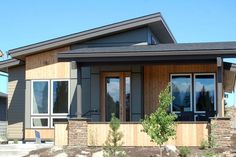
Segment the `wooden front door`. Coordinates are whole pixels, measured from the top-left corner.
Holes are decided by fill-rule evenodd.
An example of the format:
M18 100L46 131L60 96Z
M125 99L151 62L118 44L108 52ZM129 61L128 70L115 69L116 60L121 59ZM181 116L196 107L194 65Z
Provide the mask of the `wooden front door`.
M111 115L113 112L116 116L118 118L122 121L130 121L130 103L131 90L130 86L131 84L130 73L126 72L104 72L103 74L102 72L101 85L101 113L102 121L110 121L111 117Z

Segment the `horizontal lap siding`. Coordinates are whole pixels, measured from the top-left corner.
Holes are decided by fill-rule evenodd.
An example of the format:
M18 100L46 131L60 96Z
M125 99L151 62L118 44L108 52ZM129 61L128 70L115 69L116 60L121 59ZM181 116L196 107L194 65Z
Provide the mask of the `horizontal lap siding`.
M197 64L164 64L148 65L144 66L144 114L148 114L154 111L158 105L158 96L160 93L167 85L170 80L170 74L177 73L191 73L195 72L196 73L200 73L204 72L209 73L209 72L216 73L217 71L217 67L215 63L203 64L199 64L195 63Z
M8 139L23 139L23 129L24 117L25 111L24 113L25 105L25 66L18 66L20 67L11 68L9 69L9 73L8 92L8 115L7 113L8 119L7 117L8 121L7 135Z

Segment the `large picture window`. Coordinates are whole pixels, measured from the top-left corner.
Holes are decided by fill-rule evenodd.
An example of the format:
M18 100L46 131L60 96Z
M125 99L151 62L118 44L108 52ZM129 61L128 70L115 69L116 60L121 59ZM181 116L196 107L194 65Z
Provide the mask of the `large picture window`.
M68 112L69 96L68 81L54 81L53 79L52 84L52 114L67 114Z
M33 81L32 84L32 99L31 97L32 103L32 114L34 115L47 114L49 113L48 109L49 103L49 81Z
M171 75L171 77L172 88L171 89L172 95L174 98L172 104L172 111L175 112L191 111L192 105L191 97L192 93L192 79L190 74L175 74Z
M214 112L212 111L216 110L215 92L215 75L213 74L195 74L194 77L194 84L195 88L194 89L195 107L195 111L198 112Z

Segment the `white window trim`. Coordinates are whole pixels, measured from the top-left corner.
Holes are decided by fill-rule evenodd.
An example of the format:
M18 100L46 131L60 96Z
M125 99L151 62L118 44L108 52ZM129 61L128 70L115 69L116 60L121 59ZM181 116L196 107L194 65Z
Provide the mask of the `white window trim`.
M44 117L46 116L42 117L31 117L31 128L49 128L50 124L49 126L50 120L49 122L49 117ZM33 119L47 119L48 121L48 125L46 126L33 126Z
M54 128L53 123L53 119L68 119L68 117L51 117L51 121L50 125L51 123L51 128Z
M215 73L194 73L194 109L194 113L206 113L206 111L197 111L196 108L196 96L195 92L196 86L196 81L195 80L196 80L195 76L198 75L213 75L214 81L214 111L216 111L216 80Z
M70 108L70 80L68 79L54 79L56 80L51 80L51 92L50 93L51 103L50 107L51 105L51 115L56 115L61 116L59 115L66 116L69 114ZM68 108L67 113L53 113L53 82L57 82L55 81L67 81L68 83Z
M50 107L50 81L48 80L32 80L31 83L31 106L30 104L31 108L31 115L35 116L40 115L49 115L50 109L49 105ZM35 82L47 82L48 84L48 113L33 113L33 99L34 95L33 84Z
M171 79L171 97L172 95L172 76L190 76L190 113L192 110L192 103L193 105L192 98L192 87L193 89L192 84L193 84L192 81L192 74L188 73L182 73L184 74L179 73L181 74L172 74L170 75ZM176 113L182 113L179 111L173 111L173 102L171 102L171 112Z

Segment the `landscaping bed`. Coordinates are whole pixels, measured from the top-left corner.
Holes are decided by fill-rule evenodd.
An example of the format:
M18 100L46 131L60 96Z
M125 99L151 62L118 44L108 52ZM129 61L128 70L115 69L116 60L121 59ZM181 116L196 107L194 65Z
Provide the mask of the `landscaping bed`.
M55 146L54 147L46 149L42 149L31 151L29 155L26 156L35 155L45 157L49 157L53 156L62 157L73 157L77 156L82 155L89 157L102 157L102 147L80 147L74 146L76 147L66 146L63 147ZM123 147L123 149L126 153L128 157L159 157L159 147ZM200 147L188 147L191 153L188 157L195 157L210 156L216 154L218 155L227 154L227 150L225 149L208 149L202 150L198 148ZM168 153L164 150L163 153L163 157L172 157L177 156L179 155Z

